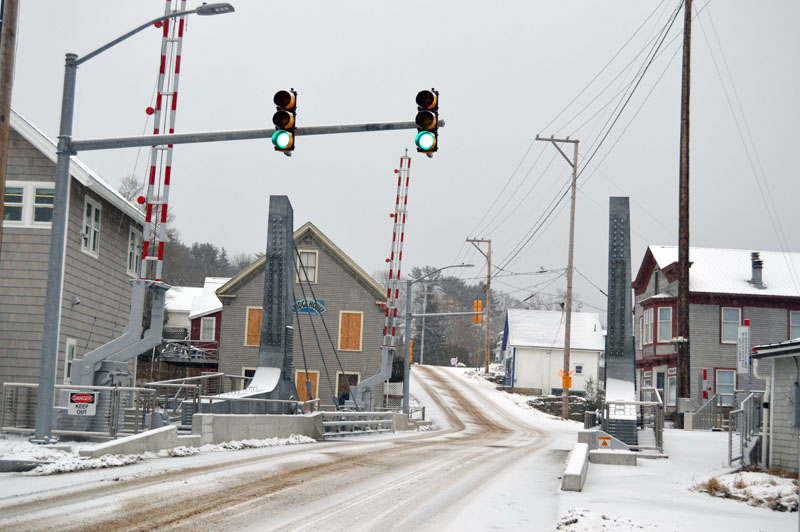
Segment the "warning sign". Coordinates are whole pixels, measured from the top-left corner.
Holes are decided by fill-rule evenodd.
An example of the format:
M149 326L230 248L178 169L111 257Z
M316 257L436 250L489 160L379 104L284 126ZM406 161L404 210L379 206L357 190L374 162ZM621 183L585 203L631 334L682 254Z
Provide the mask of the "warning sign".
M69 394L68 415L81 416L94 416L96 413L96 408L97 392L72 392Z
M606 448L610 447L611 436L598 436L599 443L599 447L606 447Z

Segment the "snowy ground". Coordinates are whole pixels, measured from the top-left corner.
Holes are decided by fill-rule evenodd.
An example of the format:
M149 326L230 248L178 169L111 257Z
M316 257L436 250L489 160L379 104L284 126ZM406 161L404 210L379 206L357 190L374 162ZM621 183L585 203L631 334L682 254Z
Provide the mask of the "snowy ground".
M173 528L191 530L250 530L283 529L334 530L369 529L372 523L393 530L420 530L635 531L716 532L797 530L798 515L753 505L758 500L774 507L797 507L794 480L753 473L736 473L725 465L727 434L665 430L666 460L640 460L637 468L590 464L584 492L561 492L559 479L580 425L537 412L526 404L529 397L501 392L472 369L438 369L433 373L450 377L450 391L415 370L411 391L440 430L421 433L403 433L377 438L306 444L304 439L233 442L229 445L177 449L173 452L101 458L92 461L75 456L82 443L67 451L42 448L15 437L0 441L0 459L52 461L36 472L0 474L0 529L63 529L60 514L78 510L74 506L60 506L58 495L82 485L108 495L108 502L98 498L95 504L122 508L134 513L137 505L122 500L151 500L173 483L198 494L212 486L226 487L254 507L246 521L237 520L233 495L229 506L197 510L201 521L179 514ZM252 475L264 486L281 478L286 483L268 494L250 490L245 481ZM286 516L275 515L275 506L299 497L315 501L312 505L289 505ZM473 410L457 410L468 403L476 405L496 423L489 431ZM94 525L95 530L134 530L124 521ZM362 504L350 486L359 484L371 495ZM97 518L98 511L84 504L80 510L84 519ZM719 482L713 496L700 490L713 478ZM303 473L311 463L319 465L317 476ZM104 468L52 476L49 472ZM147 486L147 495L136 493L137 485ZM171 512L165 501L156 511ZM440 468L442 479L437 480L432 468ZM453 412L464 416L462 423L452 417ZM43 516L31 526L30 516ZM481 431L493 432L482 441ZM133 465L108 469L127 462Z

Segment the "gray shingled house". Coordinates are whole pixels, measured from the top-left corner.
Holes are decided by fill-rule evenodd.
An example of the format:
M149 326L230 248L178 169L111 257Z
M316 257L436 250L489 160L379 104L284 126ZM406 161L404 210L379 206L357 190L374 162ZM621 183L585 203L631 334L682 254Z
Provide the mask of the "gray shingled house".
M704 398L719 394L723 404L734 405L734 392L744 388L744 383L737 371L737 329L748 319L750 323L750 345L778 343L800 335L800 253L754 252L746 250L702 248L691 247L690 252L690 390L692 411L701 406ZM678 252L675 246L649 246L633 284L635 295L636 363L637 387L653 386L660 389L669 411L676 409L676 358L678 274ZM752 390L764 390L764 380L753 378Z
M309 221L294 232L294 242L310 280L311 287L299 284L296 275L294 285L295 310L293 348L296 386L301 400L308 400L306 377L310 380L313 399L320 398L323 405L333 405L333 397L347 393L346 379L352 385L378 373L385 312L382 307L386 296L382 287ZM264 282L265 257L261 257L216 291L219 300L223 303L219 353L219 371L232 375L251 376L255 371L259 350ZM373 403L378 405L382 389L379 385L373 392ZM318 345L312 326L312 319L319 341Z
M127 324L130 305L130 279L139 276L143 216L137 208L81 162L72 158L70 182L58 362L55 381L58 385L70 381L71 361L118 336ZM12 110L3 221L3 238L0 256L0 382L38 382L45 293L55 177L56 143Z

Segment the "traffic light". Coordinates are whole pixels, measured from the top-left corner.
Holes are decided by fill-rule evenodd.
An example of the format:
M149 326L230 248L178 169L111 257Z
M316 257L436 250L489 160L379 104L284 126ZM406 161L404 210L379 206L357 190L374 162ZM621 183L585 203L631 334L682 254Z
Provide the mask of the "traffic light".
M271 138L275 150L285 153L289 157L294 149L294 145L296 122L297 93L293 88L288 91L282 90L275 93L274 102L276 106L276 111L272 119L276 129Z
M474 312L478 313L483 311L482 310L482 300L475 300L473 301L474 307ZM473 323L482 323L482 315L480 314L474 314L473 317Z
M415 122L418 130L415 140L418 152L425 153L428 157L432 157L433 153L438 150L438 91L432 88L431 90L424 90L419 92L416 97L416 102L418 107L418 111Z

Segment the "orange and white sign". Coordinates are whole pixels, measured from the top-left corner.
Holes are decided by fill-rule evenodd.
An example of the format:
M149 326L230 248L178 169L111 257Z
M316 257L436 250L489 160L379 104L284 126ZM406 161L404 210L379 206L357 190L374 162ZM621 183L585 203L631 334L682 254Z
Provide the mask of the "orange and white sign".
M611 436L598 436L598 439L600 443L599 446L602 447L610 447Z

